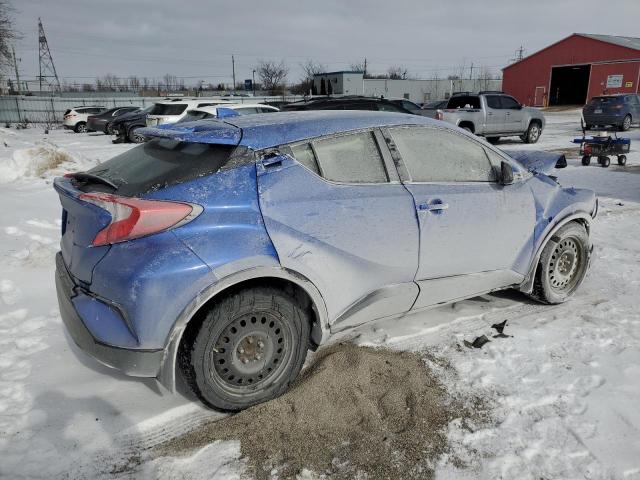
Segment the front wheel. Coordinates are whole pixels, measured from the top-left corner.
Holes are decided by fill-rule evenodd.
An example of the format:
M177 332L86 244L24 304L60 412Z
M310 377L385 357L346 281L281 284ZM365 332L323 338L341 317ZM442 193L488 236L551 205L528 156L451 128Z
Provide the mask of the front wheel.
M575 222L570 222L558 230L544 248L539 261L532 296L542 302L552 304L562 303L568 299L580 285L584 279L588 269L590 257L590 243L588 234L584 226Z
M627 159L626 155L619 155L617 159L617 161L618 165L623 166L627 165L626 164Z
M537 142L541 134L541 128L540 124L533 120L530 124L526 132L520 137L524 143L531 144Z
M144 143L146 140L145 136L138 133L141 129L143 127L134 127L129 131L128 138L131 142L136 143Z
M75 127L74 130L76 133L83 133L87 132L87 127L86 122L78 122Z
M275 398L284 392L297 376L306 358L310 326L310 316L294 297L276 288L263 287L243 290L230 295L214 305L205 317L189 352L185 375L189 384L203 402L216 409L235 411Z
M602 167L606 168L610 166L610 158L607 156L602 156L598 157L598 162Z
M582 165L585 166L589 166L591 161L591 157L587 155L584 155L582 158Z

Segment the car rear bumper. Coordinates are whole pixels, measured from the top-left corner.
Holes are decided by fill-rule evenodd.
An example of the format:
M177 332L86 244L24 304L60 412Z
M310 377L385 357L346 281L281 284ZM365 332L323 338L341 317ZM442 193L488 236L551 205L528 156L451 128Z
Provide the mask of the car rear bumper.
M140 377L157 377L164 354L164 350L146 350L126 348L106 344L96 339L78 313L72 299L77 296L79 287L75 284L65 265L60 252L56 256L56 287L60 313L66 328L73 340L83 351L105 365L119 370L128 375Z

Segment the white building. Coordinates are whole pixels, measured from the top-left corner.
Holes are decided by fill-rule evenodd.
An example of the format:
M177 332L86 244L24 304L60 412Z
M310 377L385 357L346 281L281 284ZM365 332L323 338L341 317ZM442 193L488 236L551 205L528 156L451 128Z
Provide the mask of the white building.
M502 79L470 79L460 80L438 79L421 80L415 79L396 80L388 79L365 79L362 72L346 71L340 71L314 75L315 95L359 95L390 98L404 98L419 103L449 98L453 92L460 91L501 90L502 84Z

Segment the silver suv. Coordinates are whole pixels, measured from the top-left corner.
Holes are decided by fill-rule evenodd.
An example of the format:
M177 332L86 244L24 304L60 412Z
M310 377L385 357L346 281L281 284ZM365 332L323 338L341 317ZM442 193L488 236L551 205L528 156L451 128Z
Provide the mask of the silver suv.
M545 119L543 113L538 109L524 106L512 97L501 92L481 92L477 94L471 94L467 92L461 92L453 95L444 109L437 112L436 118L451 123L478 135L486 137L489 142L496 143L501 137L510 136L519 136L524 143L533 143L537 142L545 125Z

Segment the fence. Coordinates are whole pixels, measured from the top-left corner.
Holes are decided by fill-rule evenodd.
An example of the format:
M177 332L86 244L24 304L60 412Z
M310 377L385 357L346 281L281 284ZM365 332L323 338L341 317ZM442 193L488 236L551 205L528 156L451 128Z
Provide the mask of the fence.
M144 108L160 101L167 100L167 97L123 97L81 98L22 96L1 96L0 101L0 123L62 123L64 112L70 108L84 106L102 106L109 108L124 106L138 106ZM231 100L238 103L261 103L271 101L295 101L303 98L298 96L274 96L270 97L215 97L219 100Z

